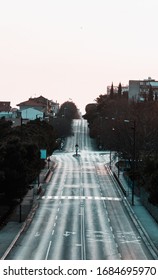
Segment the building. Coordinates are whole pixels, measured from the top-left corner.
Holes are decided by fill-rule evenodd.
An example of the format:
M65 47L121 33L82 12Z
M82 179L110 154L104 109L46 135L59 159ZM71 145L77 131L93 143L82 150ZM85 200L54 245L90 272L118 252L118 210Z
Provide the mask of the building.
M51 104L51 112L53 116L56 116L58 114L59 110L59 103L55 102L52 101Z
M42 121L44 118L44 112L41 111L34 108L28 108L21 110L21 116L23 120L34 120L38 118L40 118Z
M4 117L7 118L12 118L12 114L11 109L10 102L6 101L0 101L0 118Z
M22 102L18 104L21 114L26 116L27 114L28 119L32 119L33 114L34 115L35 119L36 118L35 116L40 114L41 112L41 116L43 115L43 119L45 117L54 116L58 113L59 109L59 105L56 101L56 103L51 100L49 100L46 98L42 96L40 96L36 98L29 98L29 100ZM40 113L37 112L36 114L35 110L34 113L33 113L33 109L39 111ZM32 108L32 110L28 110L31 108ZM30 112L30 117L29 115Z
M16 105L19 106L19 110L22 112L24 110L31 108L35 109L39 111L41 111L47 113L47 105L41 102L39 102L31 98L29 100L22 102Z
M156 81L153 79L152 79L149 77L148 79L140 80L130 80L129 83L129 91L128 96L129 100L142 101L148 100L149 96L150 89L151 91L152 89L153 99L153 100L157 99L158 95L158 81Z

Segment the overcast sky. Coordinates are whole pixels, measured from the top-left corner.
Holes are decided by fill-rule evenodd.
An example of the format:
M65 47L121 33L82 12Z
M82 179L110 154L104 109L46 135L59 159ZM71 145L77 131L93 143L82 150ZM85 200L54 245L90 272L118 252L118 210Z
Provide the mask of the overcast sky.
M126 85L130 79L144 79L151 77L158 80L158 38L157 34L158 20L158 0L122 0L0 0L0 101L11 101L11 106L13 107L20 102L27 100L31 97L38 97L40 94L47 98L60 103L72 99L78 107L83 111L86 104L92 102L101 94L105 94L107 85L111 85L112 81L117 86L119 82Z

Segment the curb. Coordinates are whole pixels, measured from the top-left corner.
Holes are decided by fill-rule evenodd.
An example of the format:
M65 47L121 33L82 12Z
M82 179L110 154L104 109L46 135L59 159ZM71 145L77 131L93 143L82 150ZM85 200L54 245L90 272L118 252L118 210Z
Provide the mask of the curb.
M23 232L26 225L26 223L25 221L22 227L11 243L9 247L7 249L3 255L0 259L1 260L5 260L5 259L10 252L13 247L17 241L21 234Z
M5 260L8 255L14 246L21 235L24 231L30 224L36 212L36 208L37 209L39 205L37 201L36 202L35 206L33 205L26 219L18 233L17 233L15 237L5 252L0 259L1 260ZM53 172L57 165L57 163L54 163L53 167L49 168L44 177L44 182L48 183L50 180L53 174Z
M124 207L125 206L127 210L129 215L138 231L145 244L148 248L150 252L154 259L154 260L158 260L158 250L152 241L150 237L144 228L136 214L134 212L129 202L126 197L125 195L123 198ZM116 174L112 171L110 170L108 166L105 166L107 169L112 178L113 181L118 188L118 185L120 189L116 188L118 189L121 196L122 196L122 191L124 195L125 194L123 185L122 184L117 177L117 180L116 178Z
M24 231L26 227L27 228L28 227L32 220L34 215L35 215L36 210L38 207L38 202L33 209L33 206L29 213L26 219L18 233L17 233L15 237L5 252L0 259L1 260L5 260L5 259L8 255L14 246L21 235Z
M55 161L54 165L47 170L45 176L44 177L44 181L47 183L50 181L54 171L57 166L57 164Z
M158 250L153 243L150 237L142 225L136 214L134 212L128 200L127 199L126 197L124 200L124 204L131 218L140 234L142 238L149 250L155 260L158 260ZM143 236L142 234L143 232Z

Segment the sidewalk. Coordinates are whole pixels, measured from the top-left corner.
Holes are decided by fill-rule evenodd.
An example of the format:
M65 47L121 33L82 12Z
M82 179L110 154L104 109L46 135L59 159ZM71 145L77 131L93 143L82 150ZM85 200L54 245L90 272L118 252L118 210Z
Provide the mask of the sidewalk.
M134 196L134 205L132 208L135 213L139 219L142 224L144 228L147 232L151 238L156 247L158 248L158 224L147 210L142 204L139 197L135 195ZM121 174L120 179L121 183L125 186L126 186L126 189L128 192L127 188L130 188L127 185L126 181L123 175L124 174ZM131 199L131 196L129 195L128 199L132 200Z
M38 206L38 198L40 194L37 194L37 183L34 190L34 188L30 190L29 190L22 203L21 206L22 212L20 209L20 208L19 204L15 209L12 214L9 218L9 222L0 230L0 258L1 260L5 259L8 254L20 235L23 231L28 225L31 221L35 213L36 209ZM56 163L52 161L49 168L49 170L47 165L42 171L41 171L39 179L40 183L42 187L42 193L45 191L46 185L50 180L54 170L56 166ZM21 215L21 218L22 222L18 222L20 221L20 216ZM20 210L21 212L23 213L20 214Z
M129 186L123 174L123 171L120 171L119 174L119 181L121 184L126 193L126 198L130 206L131 210L136 218L137 219L144 230L144 232L147 238L151 240L151 242L154 245L157 256L158 258L158 224L142 203L139 197L140 196L138 196L134 194L134 204L132 207L132 187ZM112 167L112 171L116 178L117 177L118 179L118 170L116 166L114 164Z

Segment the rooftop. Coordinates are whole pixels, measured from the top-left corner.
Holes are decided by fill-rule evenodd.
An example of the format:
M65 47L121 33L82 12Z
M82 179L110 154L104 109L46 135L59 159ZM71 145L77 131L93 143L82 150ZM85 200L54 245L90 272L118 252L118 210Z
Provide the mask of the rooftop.
M29 100L22 102L16 105L19 106L24 106L39 107L45 107L45 104L34 100L35 99L30 98Z

